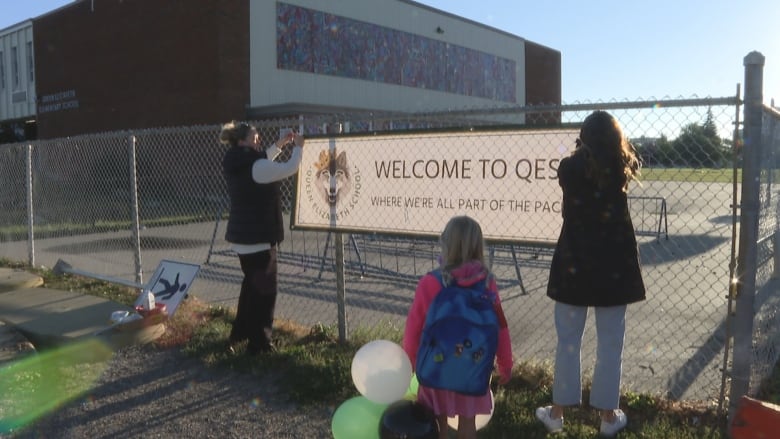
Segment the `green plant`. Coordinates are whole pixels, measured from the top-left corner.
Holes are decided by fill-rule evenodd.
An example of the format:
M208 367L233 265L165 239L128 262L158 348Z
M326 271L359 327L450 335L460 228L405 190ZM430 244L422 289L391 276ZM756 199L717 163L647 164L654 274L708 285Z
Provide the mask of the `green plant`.
M250 358L243 354L241 345L235 353L228 352L226 344L234 314L232 307L212 306L191 297L182 303L173 319L168 322L166 334L155 342L159 348L177 348L214 368L226 368L262 377L271 375L278 386L294 403L335 406L358 394L351 377L351 362L358 349L367 342L379 338L400 342L402 330L390 324L352 328L347 342L339 342L337 327L321 324L305 327L289 321L279 320L274 324L278 347L277 352ZM727 438L724 419L709 402L678 402L630 391L624 393L621 405L629 416L629 427L618 436L624 438ZM514 367L512 380L505 386L492 385L496 404L490 422L480 433L480 438L547 438L547 433L534 417L534 409L551 402L552 366L548 363L523 362ZM41 275L48 287L61 288L103 296L125 303L132 303L137 295L133 289L75 276L55 276L47 269L29 269ZM597 412L586 405L566 410L566 430L558 438L591 438L597 435L599 422ZM776 401L780 392L780 368L776 368L773 377L767 381L761 391L762 399ZM29 368L22 368L16 385L21 390L40 382L40 374L32 374ZM25 268L21 263L0 259L1 267ZM588 383L582 401L587 401ZM78 368L63 373L79 372Z
M643 411L649 411L656 410L658 406L657 399L649 395L637 393L628 390L624 395L625 406L632 410Z
M686 182L731 183L734 179L734 171L730 168L720 168L716 169L710 168L693 168L647 167L642 169L639 178L640 182L649 181L671 181ZM742 170L738 168L737 181L741 181Z

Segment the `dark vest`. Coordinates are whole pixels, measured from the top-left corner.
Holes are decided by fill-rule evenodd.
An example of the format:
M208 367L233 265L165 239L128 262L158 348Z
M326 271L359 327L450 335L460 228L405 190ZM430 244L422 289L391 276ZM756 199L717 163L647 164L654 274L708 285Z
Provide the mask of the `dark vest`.
M264 150L258 152L246 147L235 146L228 149L223 159L223 172L227 185L230 202L229 218L225 238L228 242L243 244L269 243L274 244L281 242L284 237L284 226L281 205L280 181L260 185L252 179L252 166L256 160L267 158Z

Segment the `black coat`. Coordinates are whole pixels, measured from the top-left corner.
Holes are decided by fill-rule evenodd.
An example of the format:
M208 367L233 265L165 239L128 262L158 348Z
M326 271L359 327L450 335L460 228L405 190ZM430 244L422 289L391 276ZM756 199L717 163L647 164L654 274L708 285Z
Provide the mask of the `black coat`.
M247 147L234 146L228 149L223 159L223 172L227 185L230 202L230 210L225 239L230 243L249 244L266 243L275 244L281 242L284 237L284 227L281 200L280 182L274 182L266 184L259 184L252 179L252 168L255 160L268 158L263 150L259 152Z
M551 264L547 295L556 301L577 306L609 306L624 305L645 299L645 289L641 273L638 249L634 230L628 209L626 193L622 191L619 178L612 178L600 191L593 180L588 178L585 173L586 160L583 154L575 154L562 160L558 170L558 181L563 190L563 224Z

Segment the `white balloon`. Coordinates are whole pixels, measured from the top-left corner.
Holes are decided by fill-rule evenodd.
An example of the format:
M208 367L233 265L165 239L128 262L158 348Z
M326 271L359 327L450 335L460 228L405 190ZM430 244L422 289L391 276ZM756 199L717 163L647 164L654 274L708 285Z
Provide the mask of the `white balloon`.
M374 340L364 345L358 350L353 358L351 366L351 373L353 381L358 391L367 399L377 404L388 404L402 399L409 387L411 381L412 371L410 359L403 349L396 343L386 340Z
M491 403L491 407L490 414L480 414L476 415L475 419L476 429L478 430L486 426L489 422L492 416L495 406L494 396L491 388L490 393ZM454 430L457 430L458 426L458 417L454 416L447 419L448 426Z

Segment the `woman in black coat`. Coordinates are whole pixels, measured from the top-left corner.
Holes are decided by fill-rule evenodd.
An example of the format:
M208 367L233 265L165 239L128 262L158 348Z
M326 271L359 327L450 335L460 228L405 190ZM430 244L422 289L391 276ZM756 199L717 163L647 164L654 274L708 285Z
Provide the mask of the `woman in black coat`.
M558 340L556 355L552 405L538 408L535 415L551 432L563 429L563 407L582 403L580 349L588 308L594 307L598 342L596 362L590 396L590 405L601 412L601 435L613 436L627 424L626 416L618 407L620 392L626 305L645 299L645 289L641 273L638 249L634 229L628 209L627 194L628 183L637 177L640 164L633 148L624 136L618 121L605 111L596 111L587 117L582 125L575 152L561 161L558 171L559 183L563 191L563 223L551 264L547 295L555 301L555 323Z
M272 329L277 292L277 246L284 238L284 230L280 186L282 180L296 173L302 158L303 136L289 132L268 147L261 146L257 129L245 123L231 122L223 125L219 141L230 146L223 158L222 165L230 202L230 211L225 238L238 255L244 277L241 286L236 315L229 338L229 350L233 350L235 344L247 340L246 354L252 355L273 350ZM292 153L286 162L274 161L284 147L292 147Z

